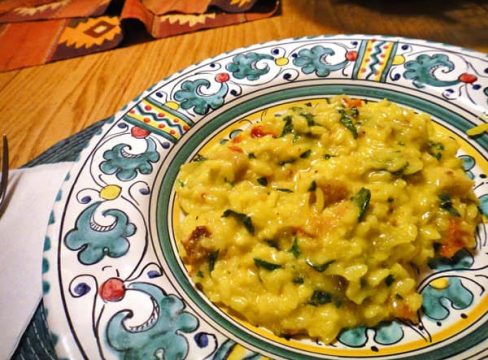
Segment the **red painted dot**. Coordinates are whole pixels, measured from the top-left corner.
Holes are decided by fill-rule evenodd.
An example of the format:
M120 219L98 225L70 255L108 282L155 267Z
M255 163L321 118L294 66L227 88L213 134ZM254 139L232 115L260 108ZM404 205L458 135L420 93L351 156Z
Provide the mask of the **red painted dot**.
M230 78L229 74L227 73L218 73L215 77L215 81L222 83L227 82Z
M147 130L136 126L131 129L131 134L134 138L143 139L141 138L146 138L150 133L151 132Z
M183 128L185 131L189 130L189 126L188 125L184 125Z
M378 57L382 58L385 58L385 54L382 54Z
M149 111L153 108L151 106L147 105L143 108L147 111Z
M474 82L479 79L474 75L469 73L462 73L458 78L458 80L465 83L469 83L470 84Z
M379 73L379 71L375 71L374 74L374 75L378 75Z
M160 118L164 117L166 115L163 113L159 113L156 115Z
M170 130L170 134L173 135L176 133L175 130Z
M179 123L179 119L174 119L175 124L176 123Z
M355 61L357 58L357 51L350 51L346 53L346 59L349 61Z
M110 278L104 282L101 286L99 290L99 294L101 298L105 301L116 302L122 300L125 295L125 288L124 283L121 279L117 278Z
M380 66L384 65L384 62L382 61L380 62L379 63Z
M389 46L388 45L384 45L383 48L383 49L387 50L385 49L388 49Z
M372 51L372 48L370 47L366 49L368 50L366 51Z
M364 73L368 70L365 68L364 68L360 70L362 71L360 72Z
M149 118L145 118L142 120L146 123L149 123L150 121L150 119Z
M166 127L166 125L164 124L160 124L159 123L158 128L162 128L161 129Z
M133 109L132 108L129 112L132 114L134 114L136 111Z

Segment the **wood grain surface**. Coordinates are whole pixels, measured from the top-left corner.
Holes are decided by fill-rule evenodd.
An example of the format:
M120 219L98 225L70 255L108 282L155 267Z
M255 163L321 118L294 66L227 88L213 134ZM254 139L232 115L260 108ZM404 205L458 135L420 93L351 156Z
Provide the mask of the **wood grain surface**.
M6 133L9 139L11 153L10 168L18 167L35 157L57 142L99 120L108 117L147 88L166 76L191 64L236 48L270 40L309 35L351 33L398 35L444 42L488 53L488 1L441 1L319 0L283 0L280 12L272 18L237 25L202 31L144 43L101 53L20 70L0 73L0 133Z

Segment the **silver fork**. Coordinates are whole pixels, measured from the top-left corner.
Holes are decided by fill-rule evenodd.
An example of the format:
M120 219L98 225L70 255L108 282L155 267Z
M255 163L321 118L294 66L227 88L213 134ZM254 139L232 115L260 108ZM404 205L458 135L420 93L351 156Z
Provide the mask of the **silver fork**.
M1 209L5 202L8 182L8 168L9 162L8 145L8 141L6 135L3 135L3 142L2 159L1 161L2 165L0 185L0 209Z

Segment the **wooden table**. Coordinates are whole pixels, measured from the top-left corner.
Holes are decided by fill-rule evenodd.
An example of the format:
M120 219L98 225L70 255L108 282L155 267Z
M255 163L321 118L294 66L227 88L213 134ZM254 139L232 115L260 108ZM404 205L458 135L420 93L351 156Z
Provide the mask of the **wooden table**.
M45 65L0 74L0 132L8 135L11 152L10 168L17 167L32 159L57 142L112 114L148 87L170 74L191 64L235 48L269 40L309 35L347 33L386 34L420 38L449 43L488 52L488 3L480 0L466 1L432 0L428 1L408 0L378 1L342 0L283 0L281 10L276 16L268 19L188 34Z

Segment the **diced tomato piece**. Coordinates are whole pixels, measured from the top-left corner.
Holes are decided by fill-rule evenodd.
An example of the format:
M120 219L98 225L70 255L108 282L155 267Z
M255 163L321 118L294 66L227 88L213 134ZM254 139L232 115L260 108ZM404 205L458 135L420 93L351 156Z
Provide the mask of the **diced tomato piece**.
M233 145L231 145L227 148L229 148L229 150L236 152L243 153L243 151L241 147Z
M343 98L342 101L343 105L349 108L353 108L354 107L358 108L362 106L363 102L363 101L359 99L355 99Z
M268 130L266 130L263 126L259 125L255 126L254 126L251 131L251 137L256 138L260 138L269 135L276 137L276 136L272 131Z
M206 226L197 226L193 231L189 237L189 238L182 242L184 247L187 254L185 258L186 262L191 265L195 265L207 257L209 251L203 247L200 242L202 238L211 236L211 233Z
M235 136L232 140L232 143L240 143L242 140L243 139L241 135L239 135Z
M444 241L441 246L440 251L440 256L447 258L451 258L461 249L466 246L465 239L468 234L461 229L460 222L457 218L449 218L449 225L447 235Z

